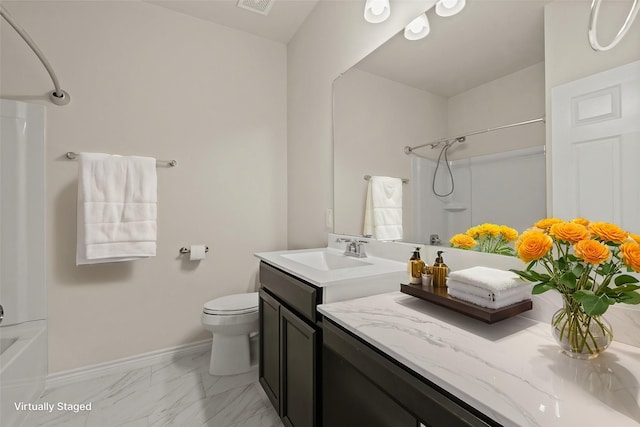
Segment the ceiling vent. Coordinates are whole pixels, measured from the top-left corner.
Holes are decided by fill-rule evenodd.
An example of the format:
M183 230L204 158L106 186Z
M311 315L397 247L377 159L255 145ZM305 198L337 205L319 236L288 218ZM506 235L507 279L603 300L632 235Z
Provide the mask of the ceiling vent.
M264 15L268 14L275 0L238 0L237 7L244 9Z

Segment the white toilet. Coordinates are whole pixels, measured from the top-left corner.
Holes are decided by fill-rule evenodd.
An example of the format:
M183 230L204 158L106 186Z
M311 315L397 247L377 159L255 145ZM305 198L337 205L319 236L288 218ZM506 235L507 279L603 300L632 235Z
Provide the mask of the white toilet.
M204 304L201 320L204 327L213 333L212 347L209 373L213 375L231 375L246 372L251 369L250 340L250 334L258 332L259 328L258 305L259 301L258 292L231 295L211 300Z

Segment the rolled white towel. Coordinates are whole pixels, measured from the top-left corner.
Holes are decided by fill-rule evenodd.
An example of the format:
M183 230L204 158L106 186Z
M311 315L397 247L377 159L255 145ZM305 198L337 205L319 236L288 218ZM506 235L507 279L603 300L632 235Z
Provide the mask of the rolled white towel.
M516 274L512 272L503 270L480 266L477 266L449 273L449 278L458 282L466 283L474 286L496 292L504 291L508 289L519 287L527 283Z
M499 301L492 301L476 295L465 292L456 291L455 289L448 289L449 295L453 297L479 306L491 309L500 309L516 303L530 299L530 295L516 295L508 298L504 298Z
M460 282L454 279L448 278L447 285L448 290L453 290L456 292L461 292L471 294L492 301L499 302L506 299L510 300L513 298L523 297L523 299L527 299L530 295L533 284L526 282L517 287L500 291L493 291L482 288L466 283Z

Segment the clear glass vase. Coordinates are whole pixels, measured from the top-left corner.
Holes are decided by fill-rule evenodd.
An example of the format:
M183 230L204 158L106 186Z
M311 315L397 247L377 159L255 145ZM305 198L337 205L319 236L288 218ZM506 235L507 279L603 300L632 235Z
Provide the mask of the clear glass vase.
M578 302L569 297L564 298L564 306L553 315L552 320L552 332L554 337L565 354L571 357L579 359L591 359L596 357L608 348L613 338L612 328L608 321L601 316L591 316L586 314Z

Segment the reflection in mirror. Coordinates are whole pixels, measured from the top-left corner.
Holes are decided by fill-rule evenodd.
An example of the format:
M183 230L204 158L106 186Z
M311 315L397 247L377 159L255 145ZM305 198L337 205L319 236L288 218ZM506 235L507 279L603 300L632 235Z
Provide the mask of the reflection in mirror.
M362 235L367 187L366 174L410 179L403 187L403 240L419 243L429 243L431 235L438 234L442 245L447 245L450 237L474 225L486 222L505 224L521 231L546 214L545 177L545 127L542 121L467 137L463 143L453 139L451 145L426 146L406 155L403 149L446 138L543 117L545 108L544 83L543 6L548 1L470 1L462 12L450 18L439 17L431 10L427 12L431 25L431 34L419 41L407 41L400 32L341 76L334 82L334 193L335 233Z

